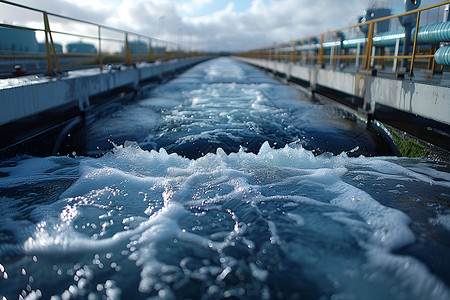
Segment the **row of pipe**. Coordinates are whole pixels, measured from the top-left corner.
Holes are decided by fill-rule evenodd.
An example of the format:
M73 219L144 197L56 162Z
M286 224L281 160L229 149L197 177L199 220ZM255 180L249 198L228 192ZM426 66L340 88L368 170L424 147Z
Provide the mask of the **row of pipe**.
M438 23L421 27L419 29L417 37L417 42L420 44L433 44L443 42L450 42L450 21ZM373 37L373 45L378 47L395 45L398 39L402 40L405 36L405 29L399 29L401 30L387 32L378 34ZM348 39L327 41L322 44L323 48L330 48L341 45L345 48L355 48L358 44L367 42L367 38L362 35ZM312 50L320 48L320 44L317 43L317 39L312 39L312 44L306 44L296 47L297 50ZM415 34L415 29L413 27L411 40L412 42ZM308 43L308 41L304 42Z
M422 44L436 44L444 42L450 42L450 21L448 21L420 27L417 36L417 43ZM373 39L373 45L377 47L394 46L399 39L402 45L405 35L405 29L400 29L400 30L381 33L374 36ZM335 47L341 47L345 49L352 48L356 48L359 44L363 44L367 43L367 37L363 36L354 37L346 40L341 32L339 40L332 40L323 42L321 46L325 49L329 49ZM305 41L303 45L296 45L295 49L303 51L316 50L320 48L320 43L315 38ZM438 64L445 65L450 65L450 51L442 50L441 47L435 55L435 59ZM415 28L412 28L411 41L412 43L415 35ZM283 52L291 51L291 48L287 47L281 50ZM448 50L450 47L443 47Z

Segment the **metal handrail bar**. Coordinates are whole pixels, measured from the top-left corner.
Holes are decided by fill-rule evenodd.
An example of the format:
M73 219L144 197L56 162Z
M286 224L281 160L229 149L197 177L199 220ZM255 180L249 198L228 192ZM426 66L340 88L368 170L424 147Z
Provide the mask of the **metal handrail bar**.
M32 31L45 31L45 29L36 28L26 27L14 25L2 23L0 23L0 26L5 27L18 29Z
M47 15L64 19L82 23L95 26L101 26L101 28L107 29L113 31L126 34L126 33L130 34L134 36L138 36L152 40L160 42L168 42L173 45L178 45L177 43L160 39L154 38L149 36L134 32L124 30L113 27L100 24L88 21L78 19L57 14L38 9L24 5L16 3L11 2L6 0L0 0L0 3L4 3L10 5L26 9L42 13L47 13ZM10 25L4 27L20 28L19 26ZM44 29L36 29L34 30L44 31ZM21 28L25 30L26 27ZM27 30L32 30L31 28Z

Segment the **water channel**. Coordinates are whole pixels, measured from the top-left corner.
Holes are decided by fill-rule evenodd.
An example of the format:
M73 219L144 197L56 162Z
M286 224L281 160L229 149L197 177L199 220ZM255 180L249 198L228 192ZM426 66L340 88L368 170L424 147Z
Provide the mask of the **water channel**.
M73 137L76 148L75 156L17 157L0 163L0 295L7 299L26 298L31 299L160 299L450 299L450 175L448 162L394 157L386 140L347 112L333 105L311 101L306 93L295 87L283 84L259 70L229 58L218 58L198 65L172 80L153 89L134 101L110 105L95 117L88 119L86 126Z

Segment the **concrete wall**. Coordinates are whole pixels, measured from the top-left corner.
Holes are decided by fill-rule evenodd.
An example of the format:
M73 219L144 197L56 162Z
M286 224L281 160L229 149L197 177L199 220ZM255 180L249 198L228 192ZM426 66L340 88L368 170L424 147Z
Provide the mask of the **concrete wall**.
M2 108L0 111L0 125L6 124L56 107L65 106L63 105L72 106L74 102L78 103L81 111L90 106L89 98L93 96L119 88L127 87L136 88L140 82L161 77L165 74L175 72L178 70L191 66L206 59L207 58L191 58L151 64L142 64L135 68L131 67L125 69L108 71L90 70L69 72L69 76L57 78L51 77L45 77L39 78L35 76L30 76L19 78L13 78L0 80L0 104Z
M287 62L280 62L261 59L245 58L238 57L241 61L279 73L284 74L288 79L292 77L298 79L308 82L313 92L318 85L353 96L359 97L364 99L364 108L374 112L377 103L412 114L436 121L445 124L450 125L450 88L413 82L406 80L385 78L363 74L342 72L331 70L308 67L298 65Z

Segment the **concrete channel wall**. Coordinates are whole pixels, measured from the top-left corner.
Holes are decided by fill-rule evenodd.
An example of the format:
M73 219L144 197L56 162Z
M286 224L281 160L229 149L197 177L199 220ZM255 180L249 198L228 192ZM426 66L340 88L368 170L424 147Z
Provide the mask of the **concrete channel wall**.
M148 64L142 64L135 67L129 67L118 69L105 70L101 72L98 69L69 72L68 76L58 77L47 77L29 76L21 78L13 78L0 80L0 101L2 109L0 111L0 126L5 124L59 107L65 106L69 107L78 106L80 111L88 109L90 105L90 101L91 97L118 89L127 87L137 89L141 83L164 77L166 74L173 73L191 66L205 60L207 58L191 58L189 59L182 59L165 62Z
M298 79L308 83L312 91L315 91L319 86L352 96L363 99L363 108L368 111L376 114L376 110L380 105L435 121L446 125L450 125L450 88L413 82L409 80L394 79L362 74L341 72L333 70L308 67L295 64L288 62L281 62L270 60L237 57L237 59L258 67L263 68L272 72L284 75L288 79Z
M40 156L55 155L63 155L72 153L71 146L71 136L85 124L86 118L93 116L102 110L103 105L115 100L133 99L135 95L147 87L154 85L196 64L212 57L198 57L151 63L143 63L132 66L115 66L106 70L92 69L72 71L59 77L39 76L27 76L0 80L0 101L2 109L0 111L0 160L15 156L20 153Z

